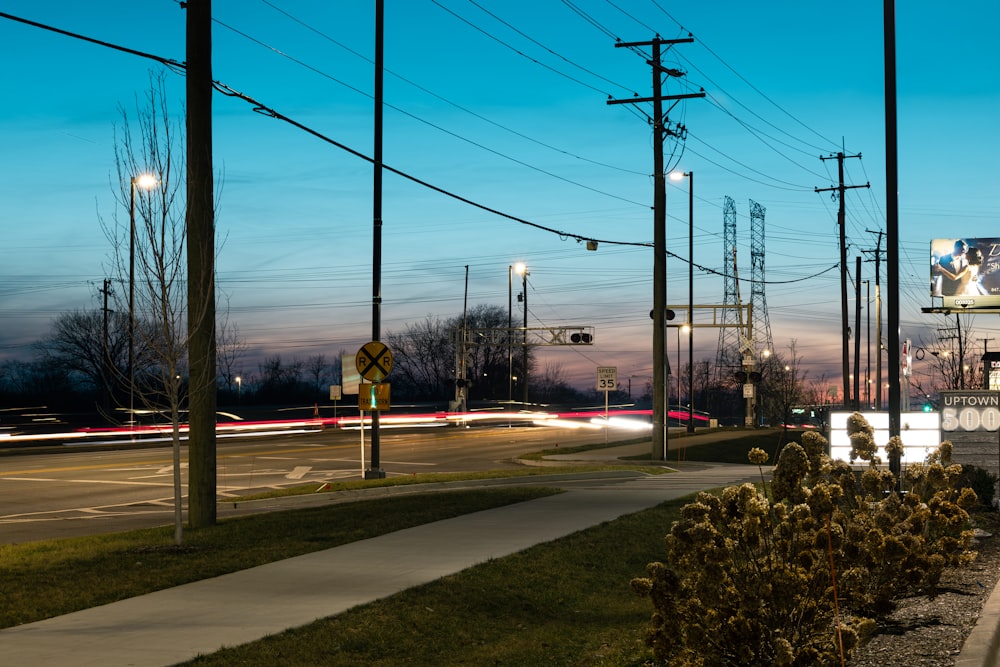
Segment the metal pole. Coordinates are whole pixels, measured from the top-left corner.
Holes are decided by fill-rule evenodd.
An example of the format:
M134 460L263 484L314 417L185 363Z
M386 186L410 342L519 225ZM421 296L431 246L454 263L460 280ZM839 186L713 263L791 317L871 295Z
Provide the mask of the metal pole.
M129 258L129 307L128 340L129 402L129 417L130 431L134 429L134 340L135 336L134 317L135 246L135 204L136 180L134 176L130 178L130 235Z
M508 271L508 323L506 340L508 351L508 411L512 404L512 394L513 372L512 359L513 357L512 346L512 280L513 266L509 264Z
M694 369L693 358L693 269L694 265L693 258L693 184L694 175L692 170L687 173L689 181L689 303L688 353L689 363L689 411L687 429L688 433L694 433L693 410L694 385L693 378Z
M372 341L380 341L381 289L382 213L383 139L383 106L384 102L383 87L384 53L384 0L376 0L375 11L374 121L373 190L373 276L372 299ZM373 410L371 420L371 446L370 469L364 473L365 479L380 479L385 477L385 472L380 469L380 413Z
M528 365L529 361L528 354L528 309L527 282L528 272L526 266L523 273L523 295L524 317L523 344L523 403L526 410L528 403Z

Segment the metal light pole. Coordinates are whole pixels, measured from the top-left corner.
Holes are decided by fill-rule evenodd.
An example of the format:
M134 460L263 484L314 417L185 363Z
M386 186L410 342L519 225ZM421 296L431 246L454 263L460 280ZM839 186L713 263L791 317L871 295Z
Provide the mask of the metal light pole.
M128 307L129 311L128 332L128 364L129 386L129 418L130 430L134 429L134 295L135 251L135 209L136 177L132 176L130 180L130 206L129 210L130 224L129 269L129 298Z
M693 410L693 367L693 269L694 265L693 258L693 185L694 175L692 170L688 172L672 172L670 176L671 180L678 181L685 177L688 177L689 193L689 254L689 260L688 311L688 323L689 375L689 411L687 427L687 433L694 433Z
M134 296L135 288L135 247L136 243L135 214L136 192L138 186L148 191L157 184L157 179L148 173L130 177L130 205L129 209L130 225L129 270L129 299L128 348L129 396L129 417L130 429L134 429L134 364L135 330Z
M513 266L509 264L508 271L508 323L506 340L508 351L508 408L512 403L513 368L512 363L513 354L512 351L512 284Z

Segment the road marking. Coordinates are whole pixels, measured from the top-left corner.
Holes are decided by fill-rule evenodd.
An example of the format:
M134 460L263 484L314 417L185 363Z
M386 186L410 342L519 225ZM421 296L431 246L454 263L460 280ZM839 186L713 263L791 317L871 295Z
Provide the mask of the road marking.
M154 486L158 487L169 486L169 483L136 482L128 481L92 480L76 479L40 478L33 478L17 477L11 478L5 477L0 479L3 481L25 481L34 482L57 483L92 484L122 485L131 486Z
M301 479L308 473L312 470L312 466L296 466L292 471L284 476L288 479Z

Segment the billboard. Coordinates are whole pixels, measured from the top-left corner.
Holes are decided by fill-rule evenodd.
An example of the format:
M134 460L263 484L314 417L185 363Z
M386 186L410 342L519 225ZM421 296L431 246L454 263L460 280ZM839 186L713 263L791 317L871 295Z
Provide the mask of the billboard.
M942 298L942 307L960 309L1000 309L1000 238L995 237L981 238L966 238L935 239L931 241L931 261L930 280L931 296Z

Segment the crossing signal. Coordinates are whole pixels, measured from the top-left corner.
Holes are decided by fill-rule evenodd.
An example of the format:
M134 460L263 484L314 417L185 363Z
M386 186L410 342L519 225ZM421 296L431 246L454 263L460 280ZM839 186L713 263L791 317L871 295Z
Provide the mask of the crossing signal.
M585 332L575 332L570 335L570 339L572 343L577 344L590 344L593 342L593 338L592 334Z

